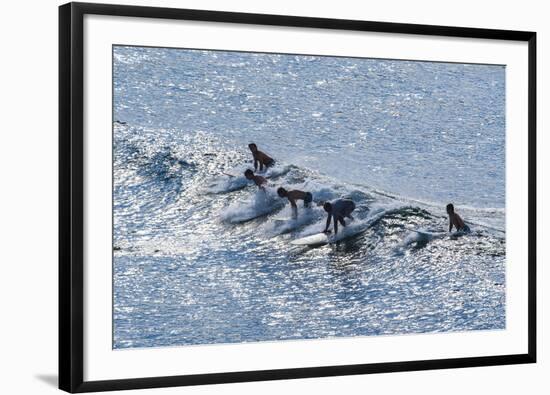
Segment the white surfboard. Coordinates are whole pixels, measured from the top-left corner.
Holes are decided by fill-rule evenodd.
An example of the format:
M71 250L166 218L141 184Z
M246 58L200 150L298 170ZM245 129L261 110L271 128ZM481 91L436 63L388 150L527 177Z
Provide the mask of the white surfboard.
M447 237L453 240L465 235L469 234L471 232L458 231L450 233L449 232L441 231L437 232L437 231L433 232L425 230L411 229L407 228L409 231L417 233L424 241L429 241L434 239L438 239Z
M465 231L459 230L461 231L456 231L449 234L449 237L452 239L456 239L463 236L471 234L471 231Z
M206 193L216 194L220 194L232 192L243 189L249 185L249 182L243 177L224 177L217 180L211 183L206 189Z
M323 233L314 234L309 236L298 239L292 241L291 244L298 245L303 245L314 246L338 242L339 241L358 235L364 232L368 229L368 225L363 223L364 224L357 224L354 226L349 226L345 227L341 230L335 235L332 233L327 234Z
M259 211L255 211L244 213L240 215L235 216L229 219L229 222L234 223L241 223L250 221L254 219L266 216L272 212L275 209L268 208Z
M434 237L441 237L447 234L446 232L434 232L426 230L420 229L405 228L408 230L412 232L414 232L420 235L433 238Z
M329 236L326 235L328 234L322 233L319 233L311 235L302 238L291 241L291 244L296 245L301 245L310 246L321 245L329 243Z
M241 223L250 221L257 218L264 217L280 209L285 203L281 201L274 201L271 205L262 207L258 207L250 206L244 209L241 213L227 217L226 216L225 221L232 223ZM244 202L241 204L246 205L246 203Z
M284 218L286 217L275 217L277 218L272 218L272 222L273 221L277 223L285 223L293 221L296 221L296 219L290 217Z

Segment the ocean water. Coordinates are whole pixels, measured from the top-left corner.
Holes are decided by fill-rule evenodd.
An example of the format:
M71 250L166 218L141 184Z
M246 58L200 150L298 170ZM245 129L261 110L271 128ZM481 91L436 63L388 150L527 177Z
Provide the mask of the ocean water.
M149 347L380 335L410 335L416 333L504 329L505 323L505 66L131 47L116 46L113 50L114 118L113 123L114 185L113 196L114 348ZM355 220L340 232L344 239L314 248L292 245L291 241L323 230L326 214L316 203L341 197L351 198L356 203ZM241 173L252 165L247 145L251 141L278 161L265 175L270 182L265 194L246 181ZM300 207L297 221L288 220L291 208L274 193L278 185L312 192L315 202L309 210ZM451 201L472 229L472 234L449 237L445 205Z

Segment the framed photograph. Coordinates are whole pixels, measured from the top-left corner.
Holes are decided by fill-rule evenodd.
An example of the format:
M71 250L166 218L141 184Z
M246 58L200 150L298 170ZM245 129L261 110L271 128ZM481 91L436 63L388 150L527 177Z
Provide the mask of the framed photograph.
M59 8L60 205L59 210L59 387L70 392L81 392L529 363L536 361L536 146L536 33L530 32L83 3L69 3Z

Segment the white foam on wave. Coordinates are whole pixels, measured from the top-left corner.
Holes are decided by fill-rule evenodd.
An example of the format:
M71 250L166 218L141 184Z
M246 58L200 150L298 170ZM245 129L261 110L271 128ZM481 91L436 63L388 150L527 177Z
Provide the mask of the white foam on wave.
M333 235L329 238L329 242L334 242L360 233L365 231L379 220L385 215L400 208L400 206L392 207L394 206L389 207L386 205L375 205L370 208L368 215L364 218L358 218L359 213L352 213L355 218L352 222L347 218L345 219L346 225L344 228L340 223L338 227L339 231L337 235ZM298 237L300 238L309 236L323 231L325 227L327 216L326 212L322 211L322 219L307 227L299 233ZM334 221L331 221L330 229L334 229Z
M245 177L239 177L223 176L215 179L206 189L207 192L215 194L220 193L226 193L238 190L243 188L247 186L249 182Z
M253 219L273 212L283 207L284 203L277 195L274 189L269 187L264 190L259 190L255 193L250 201L238 202L232 204L221 212L220 217L224 222L237 223L248 221Z
M423 229L418 229L418 231L409 231L405 237L400 244L400 247L406 247L414 243L426 243L436 238L441 237L441 234L435 233L431 233L430 231Z
M287 233L300 228L310 223L318 221L322 214L322 210L319 208L314 206L308 208L298 207L298 215L296 219L292 219L292 210L289 204L261 227L265 233L275 236L281 234Z
M244 172L248 169L253 170L253 166L245 165L237 166L227 171L221 176L214 179L212 183L206 188L206 192L216 194L232 192L244 188L253 183L244 177ZM262 176L268 179L286 174L291 167L284 165L281 166L275 166L261 172L255 172L256 175Z
M505 232L505 221L506 209L502 207L477 207L461 204L455 204L455 210L462 216L466 223L476 225L488 229L503 233ZM437 202L424 199L413 198L408 196L396 194L378 189L371 188L364 186L373 193L399 201L416 204L419 207L427 209L432 215L447 219L446 208L447 203Z

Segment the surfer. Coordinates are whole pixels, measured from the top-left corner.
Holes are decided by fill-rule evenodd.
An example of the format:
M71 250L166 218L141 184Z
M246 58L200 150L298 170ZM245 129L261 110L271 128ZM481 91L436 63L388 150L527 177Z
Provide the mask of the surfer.
M470 228L465 224L463 220L454 210L454 205L450 202L446 207L447 214L449 215L449 231L450 233L454 225L458 232L463 232L468 233L470 232Z
M267 155L261 151L259 151L255 143L250 143L248 146L253 155L254 168L256 172L258 169L258 165L259 163L259 171L263 171L264 166L267 168L272 166L275 164L275 160Z
M344 219L344 217L350 218L352 220L354 219L351 215L355 208L355 204L352 200L348 199L338 199L331 202L325 202L323 206L324 210L328 213L325 230L324 229L323 233L329 233L328 229L330 225L332 217L334 220L334 234L336 235L338 231L338 222L345 227L346 225Z
M281 187L277 189L277 194L282 198L286 197L289 201L291 205L292 209L292 218L297 220L297 207L296 200L303 200L305 208L309 207L310 203L312 202L313 198L311 193L298 190L294 190L288 191L285 188Z
M244 173L245 178L249 179L247 180L252 180L257 185L259 189L263 190L265 193L265 189L264 185L268 183L267 182L266 178L262 177L263 176L255 175L254 173L251 169L247 169Z

